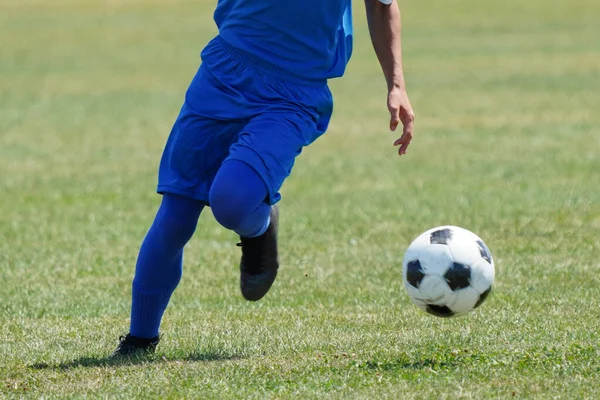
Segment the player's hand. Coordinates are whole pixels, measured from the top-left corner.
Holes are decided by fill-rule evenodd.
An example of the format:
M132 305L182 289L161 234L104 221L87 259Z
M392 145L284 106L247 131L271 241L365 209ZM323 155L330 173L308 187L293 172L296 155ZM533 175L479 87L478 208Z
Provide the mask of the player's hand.
M395 131L401 122L403 126L402 136L394 142L394 146L400 146L398 153L400 155L406 154L406 151L413 137L413 127L415 116L407 94L406 90L402 88L392 88L388 94L387 104L391 116L390 123L390 130Z

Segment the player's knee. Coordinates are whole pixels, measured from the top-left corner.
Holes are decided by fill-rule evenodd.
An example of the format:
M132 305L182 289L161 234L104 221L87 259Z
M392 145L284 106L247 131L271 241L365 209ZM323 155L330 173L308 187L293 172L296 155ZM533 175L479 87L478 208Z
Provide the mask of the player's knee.
M261 177L253 169L243 162L235 160L229 160L223 164L212 185L209 195L209 201L214 217L221 225L242 235L249 235L260 229L264 223L265 216L261 206L267 196L267 188Z
M247 203L242 199L238 193L233 192L224 192L218 188L213 188L210 193L210 203L211 209L216 220L225 228L235 231L241 231L246 224L246 221L250 218L252 211Z

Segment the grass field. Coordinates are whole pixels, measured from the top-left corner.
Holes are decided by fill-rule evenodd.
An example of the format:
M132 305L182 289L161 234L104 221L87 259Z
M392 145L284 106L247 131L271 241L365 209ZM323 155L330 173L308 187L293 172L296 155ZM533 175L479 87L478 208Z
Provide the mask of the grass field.
M53 0L0 0L0 375L0 398L421 398L600 398L600 262L600 29L598 0L484 2L472 0L403 1L405 71L417 118L416 136L406 156L397 158L388 127L384 82L370 45L360 1L355 4L355 55L345 78L331 83L337 105L330 131L303 154L283 190L281 238L282 272L268 297L252 305L239 295L236 235L219 227L208 210L187 250L184 277L164 318L162 343L153 359L115 364L103 359L115 349L119 335L127 332L133 267L139 246L161 198L154 193L159 156L187 86L198 65L200 49L215 32L211 17L213 1L171 0ZM421 231L442 224L460 225L479 234L490 246L498 264L495 290L483 306L470 316L447 320L427 316L412 305L401 287L401 263L404 250Z

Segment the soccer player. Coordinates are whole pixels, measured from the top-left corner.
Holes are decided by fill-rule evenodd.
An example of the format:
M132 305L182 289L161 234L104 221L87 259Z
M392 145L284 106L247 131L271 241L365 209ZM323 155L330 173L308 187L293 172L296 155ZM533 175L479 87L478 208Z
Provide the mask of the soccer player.
M297 155L326 131L332 114L333 103L327 80L343 76L352 51L352 19L351 0L219 0L213 16L219 32L201 52L202 62L185 95L185 100L167 141L160 165L157 190L163 197L155 219L141 246L133 279L130 333L121 339L114 356L153 352L159 341L159 325L170 298L181 278L184 247L194 233L201 212L208 205L219 224L239 234L242 253L240 267L241 293L247 300L257 301L266 294L275 280L279 268L277 239L279 190L291 171ZM394 143L400 155L405 154L412 138L414 115L406 92L402 66L400 10L395 0L364 0L371 39L387 83L387 105L391 115L390 128L393 132L402 122L403 134Z

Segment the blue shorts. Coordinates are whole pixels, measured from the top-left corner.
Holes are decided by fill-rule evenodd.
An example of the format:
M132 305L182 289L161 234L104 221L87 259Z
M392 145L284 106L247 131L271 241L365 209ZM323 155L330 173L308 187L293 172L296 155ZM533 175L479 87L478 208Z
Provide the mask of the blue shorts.
M253 168L263 179L269 191L267 200L271 205L280 200L279 191L284 181L290 174L296 158L305 146L309 145L326 131L333 110L333 100L326 81L300 81L250 55L232 47L218 37L210 42L202 53L202 64L186 92L185 101L168 139L159 167L158 192L183 195L208 203L209 193L214 177L223 162L230 159L240 160Z

